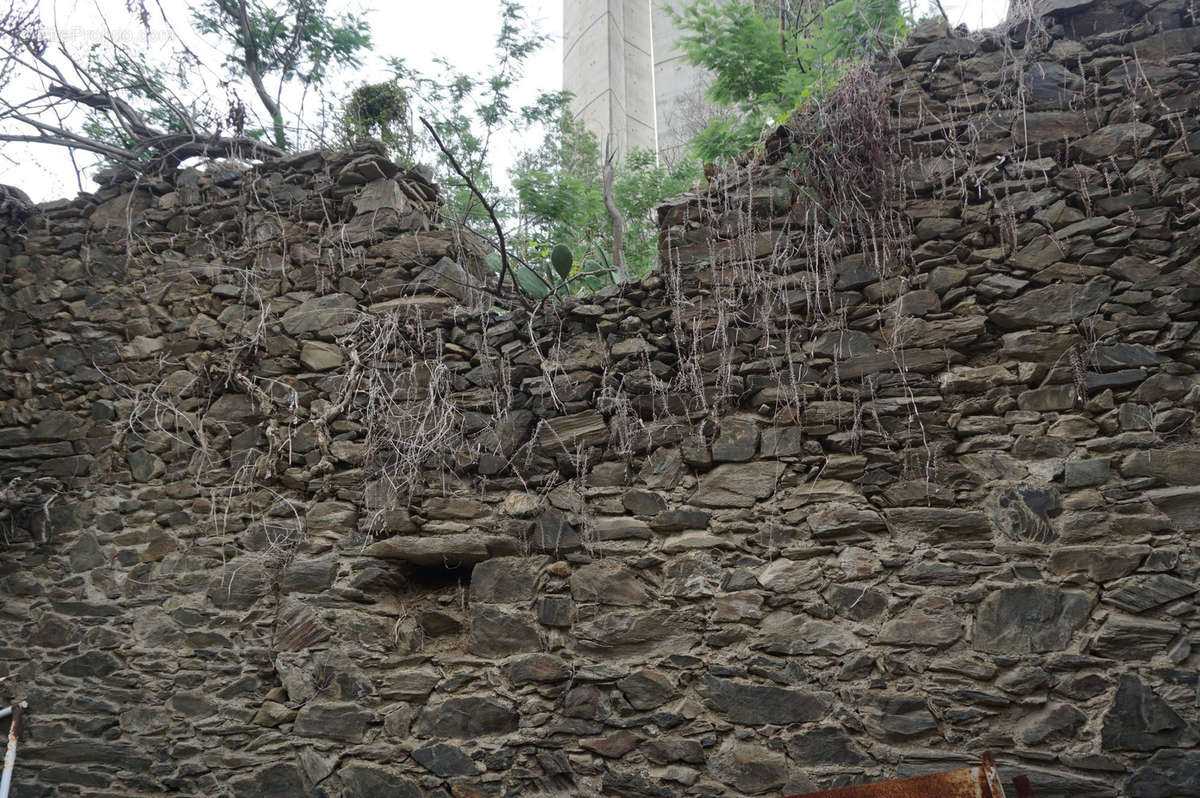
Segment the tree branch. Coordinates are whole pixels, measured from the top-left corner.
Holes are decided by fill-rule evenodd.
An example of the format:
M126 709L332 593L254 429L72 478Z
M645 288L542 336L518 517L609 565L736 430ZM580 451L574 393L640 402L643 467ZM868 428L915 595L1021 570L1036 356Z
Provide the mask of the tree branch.
M613 265L619 283L628 280L627 269L623 246L625 219L615 202L613 194L615 152L611 149L611 135L605 143L606 152L603 176L603 199L605 207L611 220L612 231Z
M501 269L497 283L497 291L503 292L503 283L510 270L509 260L504 233L493 206L486 198L469 175L461 166L455 156L446 146L434 127L423 117L419 117L422 124L431 134L442 153L446 156L455 172L463 179L470 190L479 200L490 217L497 235L501 262ZM514 273L512 282L515 291L520 291Z

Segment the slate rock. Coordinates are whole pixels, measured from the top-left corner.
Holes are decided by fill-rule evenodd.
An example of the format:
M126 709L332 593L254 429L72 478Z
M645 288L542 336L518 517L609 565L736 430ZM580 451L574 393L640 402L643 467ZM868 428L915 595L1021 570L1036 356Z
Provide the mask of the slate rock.
M306 788L301 770L293 763L281 762L269 766L250 775L232 780L229 786L235 798L292 798L305 794Z
M473 603L471 607L471 620L466 649L473 654L486 657L502 657L517 653L537 651L543 647L537 626L529 611L479 603Z
M1176 623L1122 615L1114 613L1107 618L1093 641L1090 651L1094 655L1123 661L1136 660L1147 660L1164 650L1182 628Z
M1121 580L1108 586L1102 599L1106 603L1112 604L1132 613L1139 613L1196 593L1200 587L1195 581L1183 580L1168 574L1159 574L1140 575Z
M373 714L352 703L309 703L300 709L293 728L295 734L305 737L318 737L352 743L361 743L364 737L368 723L373 719Z
M833 693L751 684L710 676L706 683L706 698L717 710L726 714L731 722L753 725L771 724L782 725L819 720L827 714L833 702Z
M348 294L336 293L309 299L285 312L281 320L283 326L288 335L297 336L316 333L335 334L354 322L358 312L358 301Z
M536 653L510 659L503 667L506 677L516 685L522 685L532 683L551 683L564 681L570 678L572 670L560 657L549 654Z
M661 737L645 742L641 747L642 753L652 762L662 765L680 762L701 765L705 763L705 757L704 750L699 741L692 739L673 737Z
M531 601L534 597L541 572L550 562L549 558L542 556L528 557L495 557L479 563L471 570L470 601L489 603L521 603Z
M931 507L885 508L884 513L891 528L896 535L910 537L926 542L937 543L950 541L986 539L992 535L992 529L987 515L981 511Z
M1061 499L1057 491L1052 488L1022 482L996 488L988 497L986 504L993 525L1002 536L1011 540L1047 543L1058 539L1058 533L1052 522L1052 516L1061 511Z
M936 730L937 724L924 699L918 696L895 694L872 694L861 707L861 714L864 725L871 734L882 739L903 740L920 736Z
M714 778L742 793L754 795L769 792L777 792L786 784L789 770L785 755L761 745L738 741L731 739L722 744L709 760L709 771Z
M1091 608L1091 600L1084 592L1066 591L1048 585L1023 585L993 591L980 603L976 616L973 645L976 650L1009 654L1046 652L1067 648L1075 632L1088 618Z
M610 653L646 653L660 649L669 649L687 635L691 627L684 613L661 610L638 611L631 609L610 609L596 617L576 623L573 628L574 633L582 646L606 651Z
M616 686L628 702L637 710L644 711L656 708L664 704L674 696L676 688L671 679L662 671L651 669L640 669L617 681Z
M635 572L614 560L589 563L577 569L570 576L570 586L572 597L577 604L602 604L620 606L642 607L650 603L650 595L645 585Z
M724 507L751 508L757 500L766 498L774 492L777 481L784 470L783 464L760 461L743 464L721 464L703 477L691 499L691 503L704 507Z
M447 778L475 775L479 772L479 765L461 749L448 743L439 742L426 745L412 751L411 755L413 759L436 776Z
M1063 325L1078 321L1094 314L1111 294L1113 285L1110 281L1097 278L1081 286L1074 284L1060 283L1029 291L1014 299L997 302L989 314L990 321L1003 329L1011 330L1040 325Z
M1110 471L1110 460L1106 458L1089 458L1091 459L1069 460L1064 464L1064 486L1068 488L1077 488L1103 484L1108 480Z
M58 667L58 673L64 676L93 679L107 676L120 669L120 663L110 653L99 651L89 651L66 660Z
M867 586L845 585L833 585L825 592L824 597L839 615L858 621L862 621L877 617L887 609L887 599L884 593Z
M1014 730L1014 741L1024 745L1034 746L1061 740L1074 738L1087 721L1087 716L1077 708L1068 704L1052 703L1020 719Z
M424 793L414 781L397 773L374 766L360 765L349 765L341 768L338 773L344 787L343 798L422 798ZM302 790L288 794L295 798L305 794Z
M519 719L517 714L509 705L490 698L472 697L449 698L439 703L427 705L417 720L415 731L419 736L470 739L477 737L505 734L517 728Z
M576 527L557 509L551 508L542 513L533 526L530 544L533 550L557 556L561 554L578 550L583 546Z
M1101 748L1106 751L1123 750L1148 752L1164 748L1191 747L1200 742L1200 735L1195 727L1186 721L1148 685L1135 675L1126 673L1121 679L1112 703L1104 716L1101 737Z
M1131 798L1200 798L1200 751L1176 751L1164 750L1157 752L1144 764L1137 768L1124 783L1124 792Z
M871 759L854 740L850 735L838 726L819 726L787 739L787 752L792 760L803 766L853 766L868 763Z
M726 419L720 423L720 431L711 448L713 462L745 462L751 460L757 452L760 438L759 429L754 422L735 419Z
M1181 447L1172 449L1156 449L1145 451L1137 451L1127 455L1122 461L1119 469L1122 475L1128 477L1154 477L1172 485L1200 485L1200 447Z

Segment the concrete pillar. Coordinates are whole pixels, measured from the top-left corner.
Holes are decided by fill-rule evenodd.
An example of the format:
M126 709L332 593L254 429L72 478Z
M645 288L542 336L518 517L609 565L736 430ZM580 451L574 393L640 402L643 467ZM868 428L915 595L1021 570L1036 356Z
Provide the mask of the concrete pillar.
M572 93L571 110L599 139L602 148L609 134L620 158L636 147L653 148L655 144L653 76L651 66L651 33L648 0L564 0L564 34L563 87Z

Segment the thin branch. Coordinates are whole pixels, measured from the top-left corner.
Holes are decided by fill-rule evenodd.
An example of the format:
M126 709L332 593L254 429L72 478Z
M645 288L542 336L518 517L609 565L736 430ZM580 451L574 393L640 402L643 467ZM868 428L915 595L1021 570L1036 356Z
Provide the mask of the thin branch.
M623 282L628 279L628 275L623 245L625 222L624 216L616 205L613 193L615 152L611 145L612 139L611 134L606 141L605 147L606 151L603 175L603 201L611 220L612 231L613 265L617 275L617 282Z
M419 118L424 127L430 132L442 153L446 156L455 172L463 179L470 190L479 200L490 217L497 235L501 262L501 269L497 283L497 291L503 292L503 283L510 270L510 266L503 228L496 214L493 206L486 198L466 171L462 168L457 159L447 147L433 126L423 116ZM514 273L512 282L515 291L519 292L519 286L516 281Z

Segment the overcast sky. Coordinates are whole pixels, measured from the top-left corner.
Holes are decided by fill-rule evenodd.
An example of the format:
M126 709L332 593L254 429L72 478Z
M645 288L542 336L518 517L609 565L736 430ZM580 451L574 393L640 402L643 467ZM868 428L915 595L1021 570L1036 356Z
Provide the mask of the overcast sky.
M442 54L464 71L483 72L491 63L498 21L496 0L397 0L386 4L369 0L356 7L367 10L373 33L374 53L362 69L342 77L346 89L367 81L385 79L384 58L403 56L410 64L432 72L432 57ZM125 0L42 0L42 17L54 39L62 41L76 53L85 53L89 44L109 36L137 51L164 52L171 44L157 16L149 38L125 9ZM73 196L77 190L75 171L66 152L56 148L7 144L0 151L0 182L20 186L37 201ZM525 80L516 95L517 102L531 101L538 91L561 88L561 33L563 4L580 0L525 0L527 12L543 31L554 34L553 43L530 60ZM1008 0L943 0L943 5L954 23L964 23L973 29L988 27L1004 19ZM496 176L501 178L519 150L534 144L509 134L494 144ZM187 3L177 0L149 0L147 6L164 14L181 30L187 29ZM217 70L221 56L191 39L188 44ZM335 0L328 7L351 9L356 5ZM84 190L95 187L84 177ZM80 156L80 165L88 163L87 156Z

